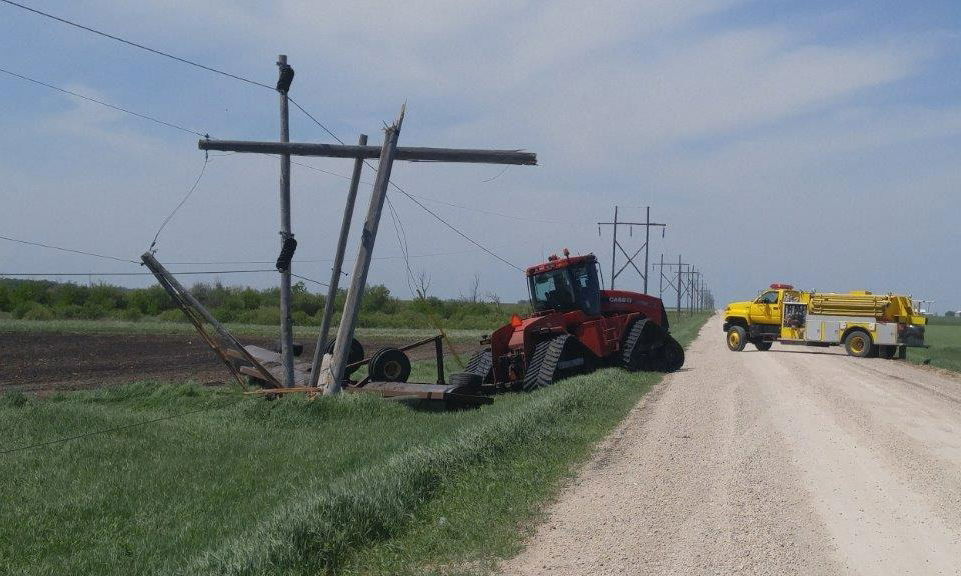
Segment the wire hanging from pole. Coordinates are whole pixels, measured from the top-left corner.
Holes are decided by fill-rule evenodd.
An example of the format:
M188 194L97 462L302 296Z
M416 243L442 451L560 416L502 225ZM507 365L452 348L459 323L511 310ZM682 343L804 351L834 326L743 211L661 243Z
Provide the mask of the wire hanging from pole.
M205 173L206 168L209 162L209 155L205 152L203 165L199 175L188 192L161 224L156 233L147 251L153 252L159 236L165 227L173 217L186 202L197 188Z

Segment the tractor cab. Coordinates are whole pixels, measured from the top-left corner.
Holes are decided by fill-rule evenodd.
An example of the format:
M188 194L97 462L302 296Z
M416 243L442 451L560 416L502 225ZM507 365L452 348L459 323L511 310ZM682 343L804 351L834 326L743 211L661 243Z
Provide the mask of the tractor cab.
M563 259L553 254L546 263L528 268L527 274L532 305L535 313L558 311L581 310L589 316L600 316L601 312L599 277L596 258L593 254L571 257L565 248Z

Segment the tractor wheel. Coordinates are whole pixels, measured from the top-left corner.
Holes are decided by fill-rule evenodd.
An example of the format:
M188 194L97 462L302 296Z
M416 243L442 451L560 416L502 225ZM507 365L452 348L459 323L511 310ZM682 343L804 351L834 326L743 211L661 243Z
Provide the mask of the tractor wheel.
M358 362L364 359L364 349L360 342L356 339L352 339L351 346L348 355L347 364ZM332 339L326 344L326 353L333 354L336 340ZM347 377L360 367L355 367L344 372Z
M372 356L368 369L369 377L374 381L397 382L406 382L410 375L411 371L411 364L409 359L405 353L399 349L387 347L379 350Z
M759 341L754 342L755 347L760 351L767 351L771 349L773 342L769 341Z
M469 361L464 371L470 373L476 374L482 377L482 381L488 383L493 383L493 366L492 353L490 349L484 349L475 353Z
M870 357L873 347L870 335L861 330L852 330L846 337L844 342L847 353L852 356L863 358Z
M552 340L546 339L535 344L533 352L526 366L523 379L519 385L525 390L530 390L539 386L538 381L540 368L546 356Z
M535 377L530 379L525 376L524 389L529 391L535 388L547 386L563 378L579 373L588 372L593 369L593 355L574 337L568 334L562 334L546 342L548 345Z
M628 332L622 347L622 364L628 371L634 371L646 369L651 359L650 355L653 349L661 347L664 341L665 333L658 325L645 319L639 319L633 324Z
M743 351L747 343L747 336L746 331L743 327L735 325L730 327L727 333L727 345L729 350L737 352Z
M883 345L878 347L880 357L886 359L894 359L897 353L897 345Z
M683 346L672 337L667 335L662 346L654 349L650 353L652 358L649 366L654 370L665 372L672 372L676 371L682 367L684 363L685 357Z

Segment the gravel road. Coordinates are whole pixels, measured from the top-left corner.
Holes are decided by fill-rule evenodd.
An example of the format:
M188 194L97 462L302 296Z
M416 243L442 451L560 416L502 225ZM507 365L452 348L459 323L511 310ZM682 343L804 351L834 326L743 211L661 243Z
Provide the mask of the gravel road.
M549 515L521 555L501 565L503 574L961 574L961 378L895 361L849 358L839 348L819 349L775 345L771 351L729 352L725 347L719 317L710 320L689 350L685 369L664 379L601 446L592 460L549 510Z

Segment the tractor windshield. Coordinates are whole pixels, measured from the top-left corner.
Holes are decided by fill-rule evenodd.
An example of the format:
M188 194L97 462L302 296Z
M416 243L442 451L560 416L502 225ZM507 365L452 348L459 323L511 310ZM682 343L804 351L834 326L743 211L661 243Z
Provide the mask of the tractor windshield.
M532 304L536 312L551 310L567 310L579 308L589 315L600 315L599 285L596 268L593 262L586 261L575 265L548 271L529 277L530 289Z

